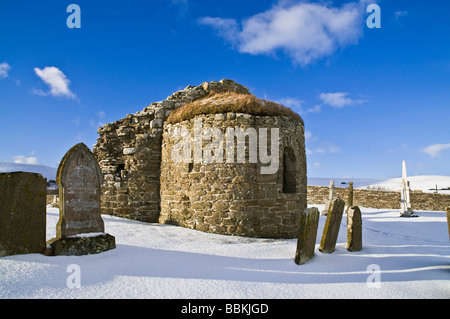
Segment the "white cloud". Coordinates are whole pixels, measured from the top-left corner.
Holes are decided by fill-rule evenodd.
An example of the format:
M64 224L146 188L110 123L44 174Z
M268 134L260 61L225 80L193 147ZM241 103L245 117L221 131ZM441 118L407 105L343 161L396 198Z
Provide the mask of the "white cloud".
M305 134L305 140L307 140L311 139L312 135L312 134L310 131L306 131Z
M273 54L279 50L283 51L297 64L305 66L325 57L332 55L337 49L356 44L363 34L364 25L364 19L366 0L362 0L345 4L340 7L332 7L324 3L313 3L305 1L281 1L270 9L266 11L247 18L240 23L234 19L228 19L213 17L206 17L199 19L199 23L213 27L218 33L222 37L243 53L256 54Z
M103 111L99 111L97 114L100 119L104 119L106 115L107 114Z
M365 100L360 100L362 99L354 100L348 97L349 93L342 92L338 92L336 93L321 93L319 97L323 102L325 104L327 104L333 107L340 108L345 107L343 106L358 105L363 103L367 101Z
M35 157L27 157L20 155L16 156L14 156L14 163L21 164L39 164L37 158Z
M314 107L306 110L305 113L317 113L321 111L322 106L320 105L315 105Z
M319 147L318 147L313 150L309 148L306 150L306 154L309 155L314 154L312 153L319 154L325 154L329 153L331 154L335 154L340 152L340 148L337 146L333 145L329 145L327 146L323 145Z
M219 33L217 34L234 45L237 44L238 39L237 37L241 31L240 31L238 22L234 19L229 19L213 17L204 17L199 19L198 23L205 25L209 25L213 27Z
M277 100L276 102L292 109L301 115L304 115L310 113L317 113L321 112L323 106L328 105L337 108L341 108L347 106L353 106L362 104L368 101L367 100L361 99L353 99L349 97L349 93L343 92L337 92L335 93L321 93L319 96L320 100L322 100L322 104L317 104L310 108L303 108L304 101L300 100L297 98L288 97Z
M5 62L4 63L0 63L0 79L3 78L9 77L8 76L8 72L11 68L9 64Z
M316 168L317 168L321 167L321 163L319 162L314 162L313 166Z
M314 143L319 141L318 137L312 135L312 133L306 130L305 135L305 139L308 145L307 144L306 151L306 155L319 154L335 154L340 152L341 151L340 147L339 147L334 144L327 141L321 141L316 147L312 148L310 144L316 144Z
M277 101L276 102L287 107L292 109L297 112L301 114L304 113L302 106L303 101L300 100L296 98L289 97L285 97Z
M33 94L42 96L46 96L49 94L39 89L33 88L32 91Z
M338 153L340 152L340 148L334 145L332 145L328 147L328 151L331 153Z
M56 97L60 96L70 98L76 98L75 94L72 93L69 88L70 81L63 72L56 67L51 66L49 67L45 67L44 69L34 68L36 75L45 83L50 86L50 90L49 94ZM33 92L39 95L46 95L48 94L40 90L35 89Z
M408 15L408 12L406 11L398 10L400 11L396 11L394 14L395 19L397 22L400 18Z
M278 103L292 109L301 115L303 115L309 113L316 113L321 111L321 105L316 105L312 108L306 109L303 108L303 105L304 101L298 99L298 98L287 97L276 101Z
M334 144L330 142L326 141L320 141L318 137L314 135L309 131L305 131L305 138L306 146L305 151L307 156L314 155L336 154L340 152L341 148Z
M426 147L422 150L422 152L427 153L430 157L434 158L439 156L441 152L447 149L450 149L450 143L448 144L436 144L430 145Z
M104 125L103 121L100 121L102 120L105 118L106 114L104 111L99 111L97 114L98 118L101 120L99 121L97 121L93 119L90 119L90 126L93 127L100 127Z
M324 154L326 153L326 149L319 147L320 148L316 148L313 152L317 153Z

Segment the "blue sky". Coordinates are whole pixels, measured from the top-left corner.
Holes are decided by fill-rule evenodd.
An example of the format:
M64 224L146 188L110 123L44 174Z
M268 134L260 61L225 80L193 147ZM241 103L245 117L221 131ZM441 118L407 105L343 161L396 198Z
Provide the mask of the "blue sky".
M401 161L406 160L409 175L450 175L450 24L449 19L450 1L306 1L222 0L86 1L82 0L62 1L0 1L0 161L38 163L56 167L67 149L82 141L91 148L96 141L98 126L124 117L189 85L228 78L246 86L258 97L280 102L298 112L305 121L308 170L309 177L401 177ZM381 10L381 28L368 28L366 7L376 2ZM66 21L70 14L65 10L71 2L80 6L81 28L68 28Z

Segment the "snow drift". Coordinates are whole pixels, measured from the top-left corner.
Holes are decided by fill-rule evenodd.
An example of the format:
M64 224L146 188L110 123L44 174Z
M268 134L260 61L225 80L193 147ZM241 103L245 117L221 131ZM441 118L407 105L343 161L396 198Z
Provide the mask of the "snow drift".
M345 214L341 224L336 250L331 254L319 253L318 248L326 216L320 217L315 256L306 264L299 266L294 263L296 240L248 238L205 233L190 229L170 225L152 224L103 215L106 231L116 237L117 248L100 254L81 256L60 256L50 257L38 254L19 255L0 258L0 298L237 298L450 298L450 249L445 212L418 211L419 218L399 218L399 211L361 208L363 219L363 250L351 253L346 250L346 225ZM58 209L47 207L47 238L55 237L55 227L58 217ZM80 268L80 288L69 288L68 281L74 264ZM313 205L322 210L324 205Z

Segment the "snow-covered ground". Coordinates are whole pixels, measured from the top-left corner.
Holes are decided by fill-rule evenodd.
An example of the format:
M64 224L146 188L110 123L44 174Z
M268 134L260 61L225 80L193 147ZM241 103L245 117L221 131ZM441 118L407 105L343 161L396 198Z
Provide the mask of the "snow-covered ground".
M400 218L398 211L362 208L363 218L363 251L349 253L346 249L346 223L345 214L342 221L336 249L333 254L322 254L318 249L326 216L320 216L315 257L306 264L299 266L294 263L296 240L259 239L211 234L170 225L150 224L104 215L105 232L115 236L117 248L100 254L81 256L58 256L50 257L38 254L19 255L0 258L0 298L219 298L403 298L450 298L450 247L445 212L418 211L419 218ZM53 238L58 217L58 209L47 207L47 239ZM68 288L67 281L75 274L73 264L79 267L80 288ZM322 210L324 205L313 205Z
M258 239L210 234L170 225L150 224L104 215L105 231L116 237L117 248L97 255L50 257L38 254L19 255L0 258L0 298L252 298L450 298L450 247L445 212L415 211L420 218L400 218L397 210L362 208L363 218L363 251L350 253L346 249L346 221L343 217L335 253L322 255L318 250L326 216L321 216L316 245L316 256L306 264L299 266L294 263L294 258L297 240ZM343 179L333 179L336 187L347 187L348 181L354 181L354 188L370 188L390 190L399 190L401 179ZM429 188L445 188L450 186L450 176L410 176L411 189L432 192ZM40 173L49 180L55 179L56 169L40 165L18 164L0 162L0 172L16 171L20 170ZM55 237L58 209L47 207L47 240ZM81 288L69 288L66 283L72 274L72 264L79 266ZM308 178L308 185L328 186L330 178ZM321 211L324 205L314 205Z

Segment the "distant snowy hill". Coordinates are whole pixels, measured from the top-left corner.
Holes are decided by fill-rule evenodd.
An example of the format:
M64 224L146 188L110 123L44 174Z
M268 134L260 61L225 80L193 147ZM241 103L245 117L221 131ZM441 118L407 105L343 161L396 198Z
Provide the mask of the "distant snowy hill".
M450 194L450 176L428 175L422 175L418 176L411 176L407 178L410 183L410 188L413 190L421 190L424 192L435 192L437 186L438 190L438 193L445 194ZM389 190L396 190L400 189L401 185L401 178L395 178L391 179L387 179L373 184L368 186L372 187Z
M334 180L335 187L347 187L349 182L354 182L354 188L387 190L388 191L395 191L401 189L401 177L397 178L386 179L364 178L308 178L308 186L328 186L331 179ZM424 192L435 192L436 184L438 188L438 193L445 194L450 194L450 176L428 175L420 175L418 176L408 176L408 180L410 183L411 190L421 190Z
M308 177L308 182L306 183L310 186L328 186L331 179L334 180L335 187L348 187L348 182L354 182L354 188L389 190L389 191L394 191L399 190L401 186L401 178L332 178L322 178ZM418 176L409 176L410 186L412 190L421 190L425 192L435 192L436 184L438 188L438 193L446 194L450 194L450 176L428 175L422 175ZM21 171L39 173L48 180L55 180L57 168L49 167L44 165L24 164L19 164L7 162L0 162L0 173L7 172Z
M56 179L56 174L57 168L49 167L44 165L26 164L21 164L6 162L0 162L0 173L7 172L15 172L20 171L36 173L40 173L43 177L47 179L47 181L54 180Z

